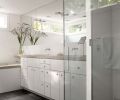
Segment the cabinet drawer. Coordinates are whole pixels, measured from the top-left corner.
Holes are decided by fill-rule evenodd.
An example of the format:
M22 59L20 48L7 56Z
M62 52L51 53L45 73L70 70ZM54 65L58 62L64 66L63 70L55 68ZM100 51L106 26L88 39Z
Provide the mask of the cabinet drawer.
M36 67L43 69L50 69L50 60L46 59L35 59L37 60L33 62L35 62L34 65L36 65ZM36 63L37 64L35 64L35 63Z
M41 63L41 59L36 59L36 65L38 66L35 66L42 69L43 67Z
M86 62L84 61L69 61L69 65L71 73L80 74L86 74Z
M62 60L51 60L51 69L57 71L64 71L64 61Z
M45 83L45 96L50 97L50 84L49 83Z
M50 83L51 78L50 77L50 71L47 71L46 69L45 74L45 82Z
M50 69L50 65L46 64L44 64L44 69Z
M34 58L27 58L27 66L30 67L36 67L37 66L36 59Z

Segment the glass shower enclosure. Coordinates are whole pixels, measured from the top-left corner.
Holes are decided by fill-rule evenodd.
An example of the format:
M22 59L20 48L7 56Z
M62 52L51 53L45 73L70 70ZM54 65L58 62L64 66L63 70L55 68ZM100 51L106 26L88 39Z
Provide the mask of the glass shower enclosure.
M65 59L66 57L65 64L65 96L64 100L120 100L120 46L120 0L64 0L64 22L65 32L64 36L65 40L64 49Z
M120 27L119 29L120 23L120 9L119 0L101 0L97 2L96 2L98 5L95 4L94 0L92 0L91 5L92 5L91 12L91 26L92 32L91 30L92 40L92 100L120 100L120 69L119 71L120 67L120 53L119 51L120 47L119 42L120 44Z
M87 39L86 34L86 1L84 0L64 0L64 34L64 42L65 40L64 46L65 64L65 86L65 94L64 99L67 100L86 100L86 37Z

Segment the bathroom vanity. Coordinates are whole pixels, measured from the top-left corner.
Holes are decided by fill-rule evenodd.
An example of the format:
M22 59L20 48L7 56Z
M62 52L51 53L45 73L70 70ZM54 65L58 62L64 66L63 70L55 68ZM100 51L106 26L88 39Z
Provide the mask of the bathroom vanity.
M86 90L86 64L85 57L76 57L76 59L74 59L71 57L70 56L68 60L68 56L51 56L50 54L48 55L24 55L21 59L21 85L23 88L35 93L36 93L41 96L56 100L70 100L70 98L72 98L71 100L85 100ZM63 94L66 92L66 95Z

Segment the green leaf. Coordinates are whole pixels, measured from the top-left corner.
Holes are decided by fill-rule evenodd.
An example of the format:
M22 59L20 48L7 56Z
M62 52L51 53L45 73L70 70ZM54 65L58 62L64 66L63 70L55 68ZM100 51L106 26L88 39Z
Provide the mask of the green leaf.
M34 42L34 46L35 45L39 38L40 37L36 37Z
M21 38L19 36L17 37L20 44L21 44Z

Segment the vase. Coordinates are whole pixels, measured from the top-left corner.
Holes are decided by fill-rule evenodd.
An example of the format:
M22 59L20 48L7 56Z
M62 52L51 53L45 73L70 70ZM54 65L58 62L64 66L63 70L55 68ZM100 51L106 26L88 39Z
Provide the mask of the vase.
M19 55L22 55L23 53L22 47L24 46L20 45L19 48Z

